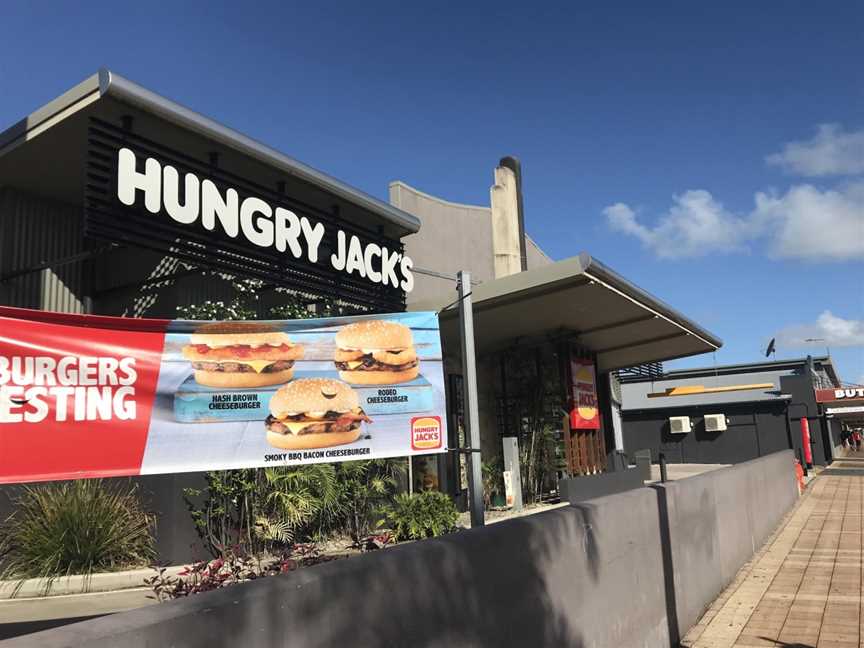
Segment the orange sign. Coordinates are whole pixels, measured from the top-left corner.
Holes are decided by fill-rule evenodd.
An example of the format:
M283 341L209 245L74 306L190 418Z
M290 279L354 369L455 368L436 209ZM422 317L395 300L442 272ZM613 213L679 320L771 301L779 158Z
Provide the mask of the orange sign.
M594 366L591 361L573 358L571 362L571 400L570 425L572 429L600 429L599 409L597 400L596 379Z
M441 420L439 416L424 416L411 418L411 434L412 432L411 446L413 450L427 450L441 448L443 440L441 430Z

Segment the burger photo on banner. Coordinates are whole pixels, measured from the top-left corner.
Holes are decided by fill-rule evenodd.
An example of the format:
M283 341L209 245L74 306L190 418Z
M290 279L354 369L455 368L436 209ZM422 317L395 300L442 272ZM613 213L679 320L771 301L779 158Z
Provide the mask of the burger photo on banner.
M440 452L446 448L446 425L443 369L437 315L433 313L397 313L384 315L281 321L173 322L168 328L150 439L141 469L146 473L151 464L208 464L244 466L283 465Z
M290 337L273 326L251 322L230 322L206 323L190 336L190 343L182 348L183 356L191 362L196 383L205 386L219 388L247 388L281 384L293 379L295 361L303 358L303 347L292 343Z
M361 436L361 422L372 423L360 406L358 393L344 382L325 378L301 378L279 389L270 401L270 414L265 421L268 442L275 447L290 449L304 449L319 448L352 443Z
M335 354L335 363L341 379L352 384L365 385L381 385L401 383L415 379L419 373L419 360L414 348L411 330L408 326L395 322L383 320L366 320L343 326L334 338L337 348Z

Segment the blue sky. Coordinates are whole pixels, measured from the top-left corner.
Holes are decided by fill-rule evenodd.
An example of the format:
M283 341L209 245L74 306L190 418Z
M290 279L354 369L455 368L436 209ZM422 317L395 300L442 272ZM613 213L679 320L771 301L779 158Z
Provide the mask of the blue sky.
M386 200L388 181L398 179L452 201L485 204L497 159L511 153L523 161L527 230L555 260L585 250L722 337L726 346L715 355L718 363L757 361L770 337L779 336L777 358L824 352L824 343L804 344L803 337L827 338L844 380L864 382L864 38L864 6L860 2L588 3L209 3L50 3L5 1L0 29L0 125L7 126L103 65ZM712 365L711 356L681 362Z

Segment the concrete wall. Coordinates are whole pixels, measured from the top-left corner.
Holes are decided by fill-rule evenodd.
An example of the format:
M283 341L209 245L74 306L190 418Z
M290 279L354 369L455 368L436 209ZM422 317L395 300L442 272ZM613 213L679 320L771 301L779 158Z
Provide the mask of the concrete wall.
M422 223L420 232L404 238L405 251L418 267L454 275L460 270L469 269L472 273L472 280L488 281L494 278L494 258L492 246L492 231L491 210L487 207L453 203L421 192L401 182L392 182L389 189L389 199L391 204L418 217ZM451 282L417 274L414 289L406 298L410 304L438 297L445 293L455 293L455 286Z
M417 267L453 275L460 270L470 270L474 280L487 281L496 278L492 209L486 206L468 205L450 202L424 193L397 180L389 185L389 200L391 204L418 217L422 222L421 231L404 239L406 253L411 257ZM439 297L443 294L455 294L455 285L451 282L432 277L416 274L414 290L407 296L408 304L414 304ZM529 269L543 266L553 262L532 239L526 236L526 256ZM515 217L515 210L510 215Z
M531 237L526 234L526 258L527 266L529 270L547 265L554 262L539 246Z
M285 646L556 646L596 647L619 646L666 647L675 644L771 532L798 498L790 450L753 461L653 488L642 488L429 541L420 542L167 603L10 640L3 646L53 648L64 646L114 647L242 645L246 648Z
M660 524L669 528L669 544L666 558L674 584L673 592L675 622L682 636L699 618L706 608L732 579L740 568L764 542L797 499L792 450L786 450L752 461L657 486Z

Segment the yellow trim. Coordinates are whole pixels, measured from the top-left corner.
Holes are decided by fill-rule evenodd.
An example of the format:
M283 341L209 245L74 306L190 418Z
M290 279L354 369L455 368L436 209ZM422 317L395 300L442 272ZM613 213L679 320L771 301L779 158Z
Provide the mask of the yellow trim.
M650 398L677 396L701 394L765 389L774 388L774 383L759 383L757 384L752 384L734 385L718 387L706 387L702 385L691 385L667 388L664 392L657 392L646 394Z

